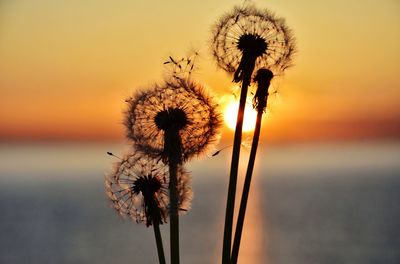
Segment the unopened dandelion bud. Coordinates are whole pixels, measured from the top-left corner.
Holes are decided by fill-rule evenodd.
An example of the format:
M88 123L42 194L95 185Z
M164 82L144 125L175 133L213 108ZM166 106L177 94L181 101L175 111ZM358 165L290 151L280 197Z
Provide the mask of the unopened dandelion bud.
M253 98L253 108L257 110L258 111L265 111L267 104L268 95L269 95L268 91L273 74L270 70L262 68L258 70L256 75L254 79L255 82L257 82L257 89L255 94Z

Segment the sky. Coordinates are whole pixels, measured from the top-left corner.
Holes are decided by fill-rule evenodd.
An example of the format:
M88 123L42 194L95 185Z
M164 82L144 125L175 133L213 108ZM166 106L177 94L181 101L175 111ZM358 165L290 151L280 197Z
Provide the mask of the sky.
M51 0L21 1L1 0L0 8L0 142L27 141L95 141L122 140L124 136L123 119L122 113L125 108L124 99L139 89L147 88L162 80L164 68L163 63L169 55L183 56L193 48L201 52L194 78L211 89L217 100L231 96L233 78L217 67L209 51L212 26L219 17L241 1L187 1L164 0L148 1ZM284 18L296 37L298 50L294 58L295 65L274 81L280 95L270 98L271 106L263 125L262 138L277 142L357 140L374 139L400 139L400 77L398 66L400 59L400 2L396 0L368 1L347 0L325 1L310 0L306 1L272 0L268 1L253 1L257 6L269 9ZM224 135L228 137L233 133L227 128L223 128Z

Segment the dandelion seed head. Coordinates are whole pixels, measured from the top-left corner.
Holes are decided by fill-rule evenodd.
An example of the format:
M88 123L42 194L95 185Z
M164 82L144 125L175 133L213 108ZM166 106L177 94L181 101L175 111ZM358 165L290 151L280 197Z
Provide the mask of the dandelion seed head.
M243 6L236 6L232 11L221 17L219 21L213 26L213 35L211 41L211 47L212 53L221 68L230 73L236 72L241 64L242 58L246 52L251 51L252 55L256 60L254 70L255 71L261 68L267 68L276 74L283 71L291 65L291 59L295 50L295 42L290 29L286 25L284 19L275 17L269 10L265 10L257 9L253 4L246 4Z
M107 176L105 181L106 193L112 203L114 208L120 215L129 217L137 223L144 223L149 226L155 223L161 224L165 223L168 213L168 205L169 201L168 194L168 181L167 174L165 170L165 165L154 160L147 158L138 152L134 152L123 157L115 166L112 172Z
M148 157L139 152L135 152L126 155L118 162L116 163L112 172L106 176L105 183L106 193L110 200L114 209L122 216L128 217L138 223L144 223L149 226L155 223L162 224L166 222L169 212L169 196L168 192L169 178L168 166L162 163ZM191 178L188 172L181 166L178 168L177 183L179 213L186 213L190 208L192 199Z
M133 184L132 189L133 193L137 194L141 194L140 193L144 196L150 195L154 195L156 193L161 189L162 185L162 184L158 178L153 176L152 174L148 174L147 176L145 175L136 179Z
M172 78L161 85L154 85L151 89L140 92L127 100L128 108L125 114L125 124L128 138L134 143L135 148L145 153L153 158L165 160L167 155L164 150L167 143L165 139L168 131L174 128L179 134L181 159L186 160L204 153L218 138L218 131L221 125L221 117L216 105L213 101L211 97L206 94L203 87L187 79L176 78Z
M262 56L265 52L267 48L267 44L264 39L257 34L250 34L246 33L240 37L237 43L237 48L243 52L250 51L254 53L255 57L257 57Z
M187 118L186 114L182 109L176 108L168 108L157 113L154 120L156 124L158 129L166 131L166 130L170 129L174 129L180 130L184 128L187 124Z

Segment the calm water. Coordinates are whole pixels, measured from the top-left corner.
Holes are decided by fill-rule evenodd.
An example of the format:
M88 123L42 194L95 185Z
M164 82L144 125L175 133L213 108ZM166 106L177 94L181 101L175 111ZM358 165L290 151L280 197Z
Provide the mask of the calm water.
M260 152L251 193L240 263L302 264L339 263L377 263L400 264L400 143L365 143L363 144L274 146ZM116 216L105 197L103 184L104 174L110 167L112 159L105 155L105 151L121 152L122 146L102 145L10 145L2 144L0 150L0 263L157 263L152 230ZM218 156L191 163L189 168L192 172L195 196L190 213L181 218L181 241L182 263L218 263L220 254L229 158L231 154L227 151ZM164 240L168 246L167 225L161 230L165 233Z

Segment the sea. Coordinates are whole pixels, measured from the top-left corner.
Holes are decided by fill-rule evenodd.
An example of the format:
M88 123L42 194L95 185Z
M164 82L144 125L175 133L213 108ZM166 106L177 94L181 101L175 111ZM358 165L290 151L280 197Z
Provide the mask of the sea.
M376 264L400 264L400 142L387 141L371 142L361 142L285 144L266 144L260 147L254 172L239 259L240 264ZM158 263L156 247L152 229L119 216L111 206L104 190L104 177L118 160L106 154L108 150L117 155L131 151L125 144L96 143L12 143L2 142L0 146L0 263L64 264L75 263ZM217 156L206 155L185 165L192 177L192 188L194 195L190 212L180 217L180 241L181 263L186 264L221 263L222 240L231 148L226 148ZM244 171L248 156L248 149L242 147L240 175L236 199L240 198ZM167 258L169 249L168 225L162 225L161 229Z

